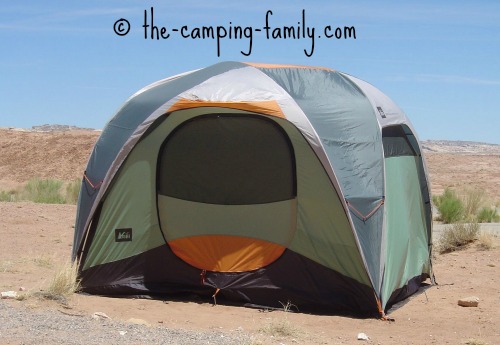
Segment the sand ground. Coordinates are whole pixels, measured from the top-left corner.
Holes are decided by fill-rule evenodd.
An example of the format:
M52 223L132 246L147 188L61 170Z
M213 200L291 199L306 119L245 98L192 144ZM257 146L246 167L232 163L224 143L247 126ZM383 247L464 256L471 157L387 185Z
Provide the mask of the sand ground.
M53 301L43 301L33 297L24 301L6 300L1 302L32 310L46 309L79 315L89 316L95 312L103 312L113 319L126 321L132 318L144 320L151 325L171 328L201 331L217 330L231 334L242 332L249 333L256 339L254 344L354 344L359 331L366 333L374 344L465 344L468 339L479 339L489 344L499 344L500 334L500 242L497 238L497 247L487 252L472 244L467 250L436 256L434 262L435 272L439 285L427 288L390 312L394 322L346 317L295 313L285 313L280 311L266 312L256 309L219 305L198 301L191 302L109 298L76 294L69 302L70 310ZM17 290L21 287L33 292L46 288L58 265L69 260L73 234L73 226L76 208L71 205L49 205L29 203L0 203L0 291ZM278 326L285 322L294 333L289 336L267 334L264 330ZM475 308L465 308L457 305L458 299L473 295L480 298L479 306Z
M256 309L219 305L198 301L185 302L170 300L119 299L76 294L69 301L69 307L54 301L47 301L32 297L22 301L4 299L0 302L28 311L50 310L56 313L89 316L96 312L103 312L113 319L126 321L132 318L144 320L150 326L206 332L216 330L229 334L243 333L251 335L253 344L358 344L357 334L363 332L369 335L371 344L466 344L471 338L489 344L500 344L500 240L496 238L496 248L486 251L474 244L462 251L434 256L434 269L439 285L426 288L389 312L394 322L337 316L288 313L281 311L266 312ZM19 290L22 286L28 293L45 289L58 266L69 260L73 236L76 205L48 205L25 202L9 203L0 201L0 291ZM71 180L80 178L98 133L33 133L0 130L0 190L19 187L32 177L51 178ZM459 155L435 153L427 156L433 192L438 192L448 186L466 186L483 189L491 200L500 200L500 154L479 154ZM465 308L457 305L458 299L473 295L480 298L479 307ZM3 330L1 336L9 344L31 343L23 339L9 336L8 330ZM281 336L277 330L279 325L284 325L293 334ZM25 335L30 336L28 324Z

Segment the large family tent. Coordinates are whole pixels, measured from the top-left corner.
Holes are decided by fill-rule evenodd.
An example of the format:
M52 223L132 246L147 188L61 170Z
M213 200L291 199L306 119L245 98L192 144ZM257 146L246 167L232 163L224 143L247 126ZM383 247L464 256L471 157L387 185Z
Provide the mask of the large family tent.
M127 100L105 127L91 154L79 198L72 259L79 260L82 291L104 295L144 295L189 294L246 305L274 307L290 302L302 311L372 313L382 316L390 306L417 291L424 280L431 277L431 211L427 174L418 139L407 117L390 99L370 84L347 74L325 68L231 62L222 63L162 80L142 89Z

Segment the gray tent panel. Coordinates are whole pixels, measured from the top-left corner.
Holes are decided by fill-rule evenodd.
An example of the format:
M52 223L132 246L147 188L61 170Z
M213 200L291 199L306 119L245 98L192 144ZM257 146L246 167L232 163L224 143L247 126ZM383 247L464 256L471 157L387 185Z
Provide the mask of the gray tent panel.
M377 121L374 116L373 108L360 88L341 73L320 69L305 70L292 68L262 68L263 72L267 74L291 95L303 111L320 137L324 149L333 167L345 197L355 211L351 213L356 232L364 254L374 286L380 287L380 252L383 209L380 205L384 197L382 140ZM377 211L367 219L363 219L361 215L369 215L373 210Z

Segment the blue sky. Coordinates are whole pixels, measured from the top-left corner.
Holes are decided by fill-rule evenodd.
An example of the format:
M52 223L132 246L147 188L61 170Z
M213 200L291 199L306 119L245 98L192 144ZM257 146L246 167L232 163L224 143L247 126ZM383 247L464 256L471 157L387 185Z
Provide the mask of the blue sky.
M0 1L0 126L29 127L45 123L77 125L83 127L102 128L124 101L142 87L165 77L228 60L323 66L345 72L370 82L392 98L409 116L421 139L469 140L500 144L500 1L343 1L193 1L96 0L76 1ZM309 58L303 51L311 52L311 38L267 39L264 29L268 9L274 14L268 16L271 30L285 26L302 27L302 10L305 10L306 25L319 36L325 27L355 26L356 39L336 39L316 38L313 53ZM252 53L245 57L241 52L249 52L249 39L220 39L220 56L217 56L217 40L183 38L171 29L187 26L188 31L201 26L247 27L260 28L261 32L252 31ZM171 34L168 39L153 40L144 38L144 10L150 23L150 7L154 7L154 24ZM131 28L127 36L118 36L113 29L114 23L121 18L127 19Z

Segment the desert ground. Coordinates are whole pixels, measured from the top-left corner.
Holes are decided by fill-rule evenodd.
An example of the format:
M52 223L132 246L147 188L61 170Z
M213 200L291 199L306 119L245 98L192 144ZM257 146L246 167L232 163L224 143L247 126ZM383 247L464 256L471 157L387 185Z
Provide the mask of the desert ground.
M69 261L72 244L76 205L55 205L26 202L0 202L0 291L15 291L26 299L0 299L0 344L86 344L91 343L130 344L359 344L500 344L500 239L494 237L495 247L489 250L481 249L475 242L462 251L434 255L434 269L438 285L425 287L418 293L390 310L389 315L393 321L330 315L317 315L298 312L271 311L223 305L195 299L181 301L172 299L160 300L111 298L76 294L66 301L54 301L37 297L36 293L45 289L58 266ZM99 135L97 131L59 131L41 132L0 129L0 192L18 188L33 177L58 179L66 181L81 179L90 152ZM482 189L492 204L500 202L500 146L474 144L426 142L424 146L433 193L441 193L445 187ZM478 307L462 307L457 304L458 299L476 295L479 299ZM357 339L358 333L365 333L370 339L363 341ZM109 318L94 316L96 312L103 313Z

